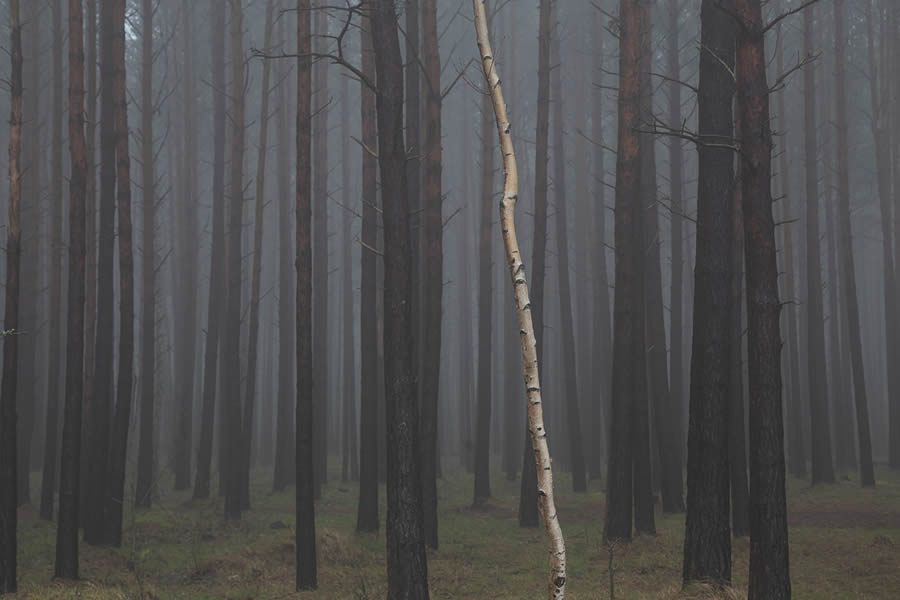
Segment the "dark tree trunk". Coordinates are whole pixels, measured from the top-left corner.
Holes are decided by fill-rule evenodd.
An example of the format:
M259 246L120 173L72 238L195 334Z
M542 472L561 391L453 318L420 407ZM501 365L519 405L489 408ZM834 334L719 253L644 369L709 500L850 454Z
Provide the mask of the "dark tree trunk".
M53 86L51 147L50 238L49 328L47 371L47 402L40 510L40 518L52 521L57 472L60 365L62 294L62 181L63 177L62 160L63 144L62 140L63 90L62 56L64 40L62 30L62 2L54 2L51 6L53 29Z
M69 250L66 388L60 468L60 500L57 536L55 576L67 578L78 578L79 489L80 485L82 404L84 370L82 369L85 340L85 265L86 261L85 240L86 223L85 200L88 170L84 126L84 65L82 5L80 0L68 0L69 20L68 36L69 56L68 125L72 167L69 183Z
M197 223L197 184L195 180L196 156L196 132L194 120L195 88L193 63L194 43L193 14L195 3L190 0L183 0L183 27L184 74L183 107L183 182L182 205L177 208L177 232L181 252L177 266L179 307L176 313L176 323L181 323L175 333L177 341L176 350L178 357L175 366L175 392L177 400L175 411L174 469L176 490L189 489L191 476L196 353L198 260Z
M314 421L312 322L313 281L311 147L312 122L311 107L312 94L311 59L309 55L312 50L310 0L298 0L297 27L298 40L296 138L296 261L297 279L295 300L297 376L296 407L296 486L295 507L296 521L295 544L295 583L297 591L315 589L317 585L317 565L314 497L315 480L314 465Z
M800 317L795 303L791 303L786 306L787 346L790 381L787 396L787 415L789 426L788 436L789 450L788 456L791 475L801 478L806 477L806 451L802 421L802 388L800 378L800 359L798 322ZM795 270L793 233L794 227L788 223L783 229L786 298L792 300L796 298L799 285L796 280L799 269ZM785 142L779 156L779 175L781 186L781 195L785 214L789 210L789 204L792 200L790 170L790 145ZM776 100L780 128L786 131L786 112L784 96L785 94L783 86L777 93ZM780 23L776 29L776 69L779 73L783 72L783 41ZM784 213L781 218L788 219ZM785 140L788 133L783 133Z
M437 493L438 441L438 410L442 333L443 252L442 191L442 105L441 70L438 37L436 0L422 0L423 52L425 75L424 204L424 227L425 249L423 308L425 325L423 329L422 352L424 362L422 388L422 471L425 538L429 547L438 549Z
M608 404L611 396L610 377L610 353L611 333L609 295L609 284L606 253L606 214L605 157L606 151L598 145L593 151L593 221L594 233L591 251L593 266L593 281L592 378L591 419L592 441L590 463L590 479L601 479L606 465L608 434ZM602 122L604 90L601 86L603 77L603 26L601 13L596 10L592 37L593 43L593 78L592 137L595 144L602 144L604 139Z
M114 63L115 27L115 2L100 2L101 66L100 94L101 100L100 131L100 186L96 322L93 398L86 400L92 411L88 417L91 422L87 461L89 472L86 478L84 540L93 545L103 544L107 519L105 513L108 506L105 496L109 488L108 470L110 435L110 418L113 408L113 399L114 255L116 203L116 178L115 67Z
M420 472L418 407L415 392L414 362L411 352L413 326L409 304L412 299L407 168L402 125L403 99L402 62L393 0L375 0L373 15L373 39L379 93L377 97L378 149L384 210L385 314L384 344L387 441L387 547L388 597L397 600L428 600L429 596L424 538Z
M671 288L670 292L669 391L668 400L657 416L664 419L668 443L663 452L662 463L662 507L664 512L680 513L685 511L682 473L684 465L683 394L684 386L683 331L683 257L683 150L681 140L673 137L669 141L669 187L671 226ZM681 103L681 78L679 20L680 12L678 2L669 4L668 45L668 76L673 80L668 87L668 122L673 123L682 122Z
M537 347L538 364L541 364L544 335L544 299L547 233L548 156L549 146L550 70L552 16L550 0L539 0L538 72L538 90L535 158L533 256L532 260L533 268L530 290L531 308ZM536 471L532 467L534 460L530 433L526 427L523 456L519 509L519 525L523 527L537 527L539 522Z
M327 328L329 311L328 300L329 259L328 228L328 111L330 100L328 96L326 62L316 62L312 67L312 105L314 113L312 118L313 228L312 232L313 256L313 311L312 334L315 351L312 355L313 367L313 417L316 431L322 434L314 437L315 498L321 498L321 487L327 480L328 430L328 398L330 342ZM316 51L326 52L324 36L327 32L326 13L322 10L315 10L313 26L315 30L313 46Z
M494 147L490 144L495 126L490 96L484 95L481 104L481 179L479 241L478 335L477 390L477 405L474 467L475 470L473 506L483 505L491 496L490 473L490 446L492 399L492 349L491 345L492 333L492 223L494 219Z
M644 373L635 362L635 355L644 351L642 344L634 341L643 339L642 328L638 330L635 325L641 320L641 306L636 304L637 254L641 249L634 244L642 237L635 237L635 221L639 222L640 174L639 135L636 131L639 123L640 93L641 9L632 0L620 0L620 14L618 110L618 142L615 197L615 281L613 355L611 430L608 467L607 496L607 509L604 538L611 541L632 539L632 507L633 461L632 426L637 379L644 377Z
M241 519L241 486L240 467L242 463L241 424L241 396L240 392L241 376L240 357L242 270L243 171L245 124L243 29L243 13L242 0L230 0L230 45L231 79L229 120L232 126L230 142L231 152L231 162L227 236L225 249L226 271L225 312L223 321L222 360L224 383L222 413L225 439L221 441L220 449L225 462L220 477L224 483L225 506L224 510L226 519Z
M811 65L804 68L804 122L806 229L807 282L807 331L808 335L807 370L811 421L810 425L812 446L811 459L812 483L831 483L835 481L832 457L828 394L826 382L825 342L821 263L820 256L819 197L817 155L819 149L817 137L815 72ZM804 30L804 48L807 55L812 55L814 42L813 19L814 6L803 10Z
M263 72L261 84L260 123L255 184L255 197L252 275L250 305L250 315L245 396L241 438L243 446L241 459L242 465L240 476L240 503L243 510L250 509L250 492L249 488L252 446L253 414L256 388L257 360L259 336L260 286L261 288L263 231L265 200L265 174L268 137L270 67L271 61L265 60L263 64ZM270 48L272 41L273 13L273 0L267 0L265 21L264 48Z
M153 90L153 0L142 0L142 45L141 156L143 213L142 284L141 353L140 382L141 386L140 427L135 506L150 508L154 484L154 416L156 331L155 290L156 245L155 238L155 186L153 136L154 95Z
M566 166L564 142L564 96L559 67L552 71L551 89L556 90L558 95L553 103L554 113L554 190L558 270L560 293L560 308L562 356L566 403L566 409L573 490L579 492L587 492L587 478L581 432L581 422L577 378L575 337L573 318L573 303L570 278L569 262L566 181ZM557 33L552 40L552 55L561 64L560 41L561 27L557 21Z
M18 335L4 335L3 340L3 357L2 388L0 392L0 593L14 593L17 589L17 453L16 419ZM9 0L11 73L10 78L11 103L10 114L9 173L10 184L8 206L4 324L4 331L16 331L19 326L18 315L20 252L19 206L21 199L22 93L23 93L21 28L19 0ZM75 520L67 531L74 542L74 557L65 563L66 572L77 578L77 496L74 508ZM66 408L78 409L77 396L68 395ZM76 433L79 422L75 421Z
M213 131L212 234L210 280L208 303L200 438L197 453L197 469L193 495L194 499L204 499L210 496L210 479L217 392L220 327L223 321L225 285L225 233L224 229L225 207L224 180L225 159L226 95L224 91L225 79L225 18L223 8L214 0L210 0L212 57Z
M378 432L378 378L377 374L378 336L376 318L376 308L378 292L376 285L377 204L377 161L373 154L377 141L376 137L375 92L362 81L360 91L361 138L363 145L361 160L362 164L362 212L360 265L361 271L360 336L360 482L356 531L373 533L379 529L378 488L379 455ZM371 18L364 12L360 30L362 71L371 82L375 80L375 69ZM368 10L372 10L371 0L366 0Z
M289 160L290 156L290 115L287 108L290 104L290 86L285 85L281 91L280 98L281 107L278 114L279 150L277 154L278 188L279 242L278 353L278 399L275 456L273 479L273 491L280 492L288 485L294 482L295 472L295 441L293 424L297 390L295 380L296 363L295 322L295 308L296 298L294 264L294 233L292 223L293 212L290 188ZM280 43L286 43L284 20L280 20ZM279 80L287 76L286 71L279 70Z
M772 139L761 2L757 0L734 0L734 8L740 20L737 40L736 79L742 152L742 194L744 213L746 284L748 315L748 347L749 411L750 535L749 600L778 600L791 598L791 588L789 575L781 389L779 316L781 304L778 294L775 229L772 213L771 178Z
M735 184L732 196L731 235L732 250L731 259L731 309L729 334L731 338L729 365L729 423L728 440L731 506L732 510L732 534L736 537L749 536L749 495L747 475L747 458L745 412L746 401L743 375L744 365L743 339L744 325L743 313L744 295L743 219L742 198L740 187ZM734 175L740 180L740 162Z
M130 161L126 95L125 30L125 0L115 0L112 21L115 28L113 35L113 64L112 81L114 89L116 148L116 164L119 265L119 309L120 315L117 396L108 463L108 486L106 498L104 543L116 546L121 545L127 448L132 406L134 337L134 307Z
M731 550L729 488L729 418L732 309L733 229L732 199L735 185L733 152L728 147L712 147L700 144L698 148L699 166L694 319L688 440L688 489L683 571L684 582L710 580L724 585L731 580ZM731 1L720 7L715 0L704 0L701 9L701 40L698 125L700 136L719 144L729 144L734 136L733 123L735 28L731 14Z
M860 479L863 486L874 486L875 482L873 469L868 404L860 330L859 304L857 295L851 223L849 171L840 167L837 171L838 214L840 267L843 285L842 299L845 304L845 314L848 321L848 332L856 417ZM835 46L836 68L835 86L838 165L849 165L849 133L847 111L846 69L847 65L847 40L844 27L844 0L835 0ZM851 423L844 423L843 427L849 427Z

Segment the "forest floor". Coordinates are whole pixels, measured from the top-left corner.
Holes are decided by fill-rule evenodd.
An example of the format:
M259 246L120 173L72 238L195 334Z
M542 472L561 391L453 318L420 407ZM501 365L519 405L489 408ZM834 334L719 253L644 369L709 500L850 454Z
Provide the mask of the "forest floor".
M260 469L254 473L252 507L240 522L224 522L221 501L193 502L188 493L165 492L151 510L127 513L122 549L81 547L81 583L53 582L55 524L39 520L35 510L24 506L20 513L20 588L18 599L192 599L272 600L281 598L365 600L385 597L384 506L380 535L355 535L357 485L343 484L335 472L316 507L318 546L318 592L294 593L293 488L282 494L270 494L270 471ZM853 479L814 488L799 480L789 480L790 557L794 599L900 598L900 475L879 469L876 489L860 489ZM517 527L518 483L494 477L494 498L485 509L471 509L472 479L464 473L454 472L439 482L440 550L428 552L431 598L543 598L548 568L543 530ZM597 482L589 494L572 494L569 477L561 473L556 479L558 509L567 544L570 600L609 599L609 551L603 544L604 497ZM700 596L679 596L684 516L656 514L657 535L637 537L632 543L614 548L615 598L635 600ZM748 540L742 537L733 543L734 577L737 591L745 588L748 568ZM171 482L163 480L161 488L171 490Z

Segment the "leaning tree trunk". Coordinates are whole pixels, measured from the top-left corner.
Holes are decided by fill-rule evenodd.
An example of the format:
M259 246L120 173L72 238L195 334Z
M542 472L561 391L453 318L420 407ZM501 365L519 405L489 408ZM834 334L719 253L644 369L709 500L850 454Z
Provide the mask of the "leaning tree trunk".
M116 546L121 546L127 449L131 415L132 400L134 339L134 307L130 164L126 94L125 29L125 0L117 0L114 4L113 68L112 79L114 91L116 147L116 163L119 266L119 309L120 314L117 389L117 397L108 464L108 490L106 495L105 530L104 543Z
M442 107L441 68L439 51L436 0L422 0L423 60L425 71L425 84L423 88L425 97L424 178L424 227L425 249L423 270L424 282L423 304L424 322L422 345L423 364L422 377L422 468L424 519L426 545L438 549L437 489L438 447L438 428L442 326L443 269L442 174Z
M134 501L136 506L146 508L151 507L154 475L154 415L156 330L155 291L156 284L155 187L153 133L154 96L153 91L153 0L142 0L142 95L141 156L143 212L142 285L141 352L140 431L137 476Z
M376 532L379 527L378 489L378 472L379 468L377 366L378 345L377 340L376 305L378 292L376 285L377 203L377 163L374 151L376 144L376 93L362 81L360 91L361 138L363 145L361 161L362 165L361 190L362 207L360 267L360 391L360 481L356 531ZM370 81L374 80L375 70L371 22L368 12L364 12L360 29L361 61L362 72ZM367 8L371 8L371 0L366 0Z
M791 596L789 571L782 411L779 316L781 305L778 293L778 275L771 189L771 165L772 139L761 1L757 0L734 0L734 11L739 19L736 58L736 82L740 128L745 244L745 258L748 322L749 431L750 517L749 600L788 600Z
M317 584L317 566L314 498L315 479L314 466L314 423L312 323L312 301L313 261L312 250L311 113L311 25L309 0L298 0L297 26L298 42L296 136L296 267L297 273L295 303L297 378L296 403L296 486L295 507L296 521L295 544L295 583L297 591L315 589Z
M226 121L225 66L224 62L225 44L225 15L217 0L210 0L212 60L213 126L212 237L210 276L208 303L200 434L197 452L197 467L193 495L194 499L207 499L210 494L210 478L213 444L213 435L216 409L220 332L223 319L225 287L225 234L224 229L225 207L224 179L225 175L225 133Z
M837 172L838 213L840 268L843 284L843 300L846 304L845 314L848 321L848 332L853 383L853 391L856 413L858 449L861 485L874 486L875 482L873 469L867 393L865 382L865 368L861 346L860 321L852 238L851 221L849 171L841 167ZM835 81L838 165L849 165L849 132L847 112L846 70L847 66L846 52L847 40L844 28L844 0L835 0L835 41L836 75ZM843 427L849 427L850 423L844 423Z
M528 426L535 462L540 513L548 539L551 572L547 596L554 600L563 600L565 596L566 574L566 553L563 535L558 520L554 500L551 462L544 424L536 339L524 263L521 259L515 226L515 207L518 197L518 176L509 120L491 45L483 0L473 0L477 38L484 74L491 96L499 138L504 171L504 191L500 206L500 219L506 257L512 282L521 336L523 368L527 393Z
M52 521L56 483L60 374L62 267L62 145L62 117L63 113L62 98L63 77L62 70L62 46L64 41L62 30L62 2L54 2L52 6L53 36L53 100L51 153L50 234L49 332L47 367L47 401L40 509L40 518Z
M16 415L18 336L8 334L17 331L20 264L20 244L19 205L21 200L22 92L22 54L20 13L18 0L9 0L11 73L10 78L11 101L10 120L9 167L10 188L9 192L6 254L7 261L5 299L3 354L2 387L0 391L0 593L15 593L17 588L17 504ZM77 504L70 504L75 510L66 514L76 518L68 524L66 541L74 542L74 561L66 562L63 574L73 578L77 576ZM77 397L67 396L67 408L80 408ZM77 494L77 476L73 488ZM70 110L74 111L76 105L70 105Z
M536 356L539 361L542 354L544 331L544 298L547 232L548 155L549 135L551 24L551 0L540 0L539 8L538 65L538 85L534 193L534 222L532 256L534 266L531 293L531 311L536 339ZM537 482L530 464L534 458L531 446L531 431L526 427L519 506L519 526L536 527L539 521L538 509Z
M388 597L397 600L425 600L429 598L422 508L419 445L419 419L415 385L415 362L411 354L411 343L414 326L411 316L410 303L413 297L407 166L402 124L403 104L403 67L393 0L375 0L372 15L375 62L379 93L377 97L378 151L382 187L384 231L384 293L385 313L384 336L384 378L386 398L387 462L387 545Z

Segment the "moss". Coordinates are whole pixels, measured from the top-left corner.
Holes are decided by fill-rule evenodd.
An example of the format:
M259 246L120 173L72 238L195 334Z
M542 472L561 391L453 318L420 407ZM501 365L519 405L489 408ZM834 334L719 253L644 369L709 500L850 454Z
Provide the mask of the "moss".
M141 598L167 600L302 598L359 600L385 597L385 536L355 534L357 492L354 484L330 483L317 506L319 592L296 594L293 589L293 489L281 494L270 494L269 472L254 472L251 509L239 523L224 521L221 500L191 501L189 492L165 492L152 509L126 513L123 548L116 549L81 546L82 583L52 582L55 524L24 516L20 530L20 593L12 598L44 600L73 598L103 600ZM900 583L900 477L886 470L878 472L879 487L861 490L853 481L814 488L799 480L789 481L792 580L795 599L894 598ZM542 530L517 527L518 483L494 478L495 496L485 509L471 509L471 476L451 472L439 482L440 550L428 552L432 598L530 599L543 597L548 563ZM703 586L682 590L680 585L684 516L657 514L657 536L643 536L613 550L617 599L739 600L746 584L749 546L746 538L733 541L735 590L724 592ZM573 494L566 474L556 476L558 509L568 548L568 596L569 600L608 599L609 552L602 542L604 496L597 481L589 494ZM172 489L164 479L160 489Z

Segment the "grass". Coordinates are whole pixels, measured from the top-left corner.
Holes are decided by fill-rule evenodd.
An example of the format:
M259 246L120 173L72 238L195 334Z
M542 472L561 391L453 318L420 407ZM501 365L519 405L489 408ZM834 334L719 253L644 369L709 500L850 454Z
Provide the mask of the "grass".
M20 586L19 599L165 600L170 599L384 599L386 592L383 528L379 535L356 535L356 485L340 483L335 472L317 507L319 591L294 593L293 492L269 494L269 471L254 472L252 508L239 523L223 521L222 501L194 502L188 493L165 492L151 510L126 513L124 542L121 550L81 545L81 583L53 582L55 524L39 520L29 506L20 511ZM852 481L813 488L798 479L788 482L792 580L795 599L896 598L900 587L900 475L879 470L877 489L861 489ZM472 476L452 472L439 483L441 548L428 554L432 598L520 599L544 597L547 568L543 530L517 527L518 483L494 477L494 498L485 509L471 509ZM682 591L680 585L684 516L657 514L657 535L638 537L632 543L615 547L613 558L617 599L743 599L748 567L748 539L735 539L733 546L735 590L725 593L703 586ZM608 599L608 548L602 544L604 497L597 484L589 494L573 494L567 475L556 476L558 509L568 548L568 596L571 600ZM162 480L162 490L171 490L171 482Z

